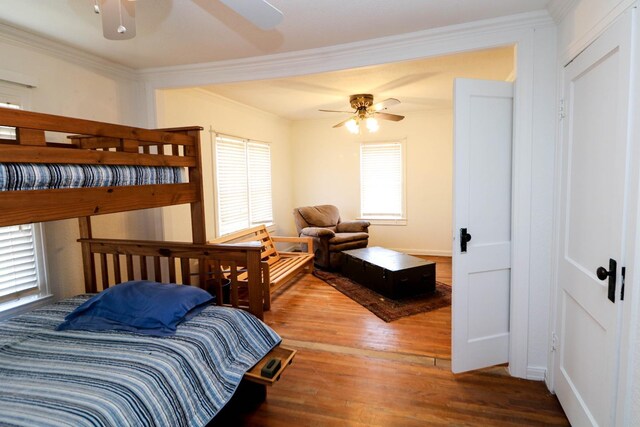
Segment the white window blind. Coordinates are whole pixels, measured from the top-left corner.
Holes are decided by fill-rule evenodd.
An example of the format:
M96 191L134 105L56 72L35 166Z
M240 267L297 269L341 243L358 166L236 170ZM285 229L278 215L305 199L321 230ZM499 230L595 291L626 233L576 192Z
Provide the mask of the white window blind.
M17 225L15 226L0 227L0 300L6 300L8 296L13 296L38 289L38 272L36 260L36 251L34 239L34 230L32 225Z
M402 142L387 142L383 143L361 143L361 157L361 217L366 218L391 219L404 218L404 192L403 147Z
M244 140L222 135L216 135L216 167L217 201L218 235L223 235L261 224L272 224L271 160L269 144Z
M0 126L0 139L15 139L15 135L16 135L14 127ZM4 102L0 102L0 107L4 108L19 109L21 108L17 105L13 104Z

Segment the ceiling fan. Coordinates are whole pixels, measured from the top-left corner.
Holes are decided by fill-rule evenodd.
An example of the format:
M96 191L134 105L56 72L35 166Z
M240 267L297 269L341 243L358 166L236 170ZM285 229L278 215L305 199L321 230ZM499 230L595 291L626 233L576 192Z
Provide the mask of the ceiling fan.
M380 128L377 119L396 121L404 120L404 116L382 112L391 106L399 104L401 102L394 98L389 98L373 104L373 95L369 94L356 94L349 97L350 104L354 111L348 111L319 109L319 111L328 112L351 113L353 116L333 126L334 128L346 126L349 131L355 134L360 132L359 123L363 121L370 132L375 132Z
M113 40L125 40L133 38L136 34L135 19L136 12L135 7L136 0L94 0L94 12L101 15L102 20L103 34L106 39ZM222 3L255 25L263 30L268 30L272 29L281 22L283 16L282 12L265 0L218 0Z

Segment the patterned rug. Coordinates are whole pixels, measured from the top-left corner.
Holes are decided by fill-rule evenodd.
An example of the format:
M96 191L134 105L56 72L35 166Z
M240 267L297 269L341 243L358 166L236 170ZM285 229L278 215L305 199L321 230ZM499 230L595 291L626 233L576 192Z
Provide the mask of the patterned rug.
M404 317L426 312L446 307L451 305L451 287L443 283L436 281L436 289L434 293L421 295L397 300L392 300L349 279L336 272L331 272L315 269L313 274L356 302L358 303L386 322L390 322Z

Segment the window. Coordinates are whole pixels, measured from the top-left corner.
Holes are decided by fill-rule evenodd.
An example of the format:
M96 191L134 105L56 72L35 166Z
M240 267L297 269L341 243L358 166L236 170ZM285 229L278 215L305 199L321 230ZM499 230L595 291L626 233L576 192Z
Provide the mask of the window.
M387 220L391 223L405 219L404 142L378 142L374 143L360 143L360 179L361 201L361 217L366 219L381 220Z
M42 239L40 228L37 224L21 225L0 227L0 304L21 299L28 296L44 293L45 281L42 263L43 256L41 243Z
M0 310L11 308L23 301L30 301L32 297L44 296L47 292L44 268L44 257L41 228L39 224L26 224L0 227ZM20 108L17 96L7 96L0 86L0 108ZM0 139L15 139L15 128L0 126Z
M221 236L239 230L262 224L269 224L273 223L271 181L271 160L269 144L246 140L217 134L215 152L216 162L217 226L217 235Z

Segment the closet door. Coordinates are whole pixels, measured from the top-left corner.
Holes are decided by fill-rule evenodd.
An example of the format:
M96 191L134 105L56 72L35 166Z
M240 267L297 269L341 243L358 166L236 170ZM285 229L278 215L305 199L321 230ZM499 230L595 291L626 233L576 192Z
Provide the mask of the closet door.
M571 62L564 69L564 95L565 115L562 125L562 173L559 222L558 273L554 375L556 393L572 425L579 426L591 425L612 426L615 422L615 405L619 355L621 296L621 270L625 263L625 212L629 195L629 101L630 93L632 14L628 13Z

